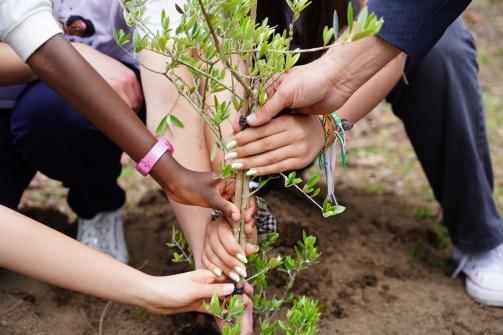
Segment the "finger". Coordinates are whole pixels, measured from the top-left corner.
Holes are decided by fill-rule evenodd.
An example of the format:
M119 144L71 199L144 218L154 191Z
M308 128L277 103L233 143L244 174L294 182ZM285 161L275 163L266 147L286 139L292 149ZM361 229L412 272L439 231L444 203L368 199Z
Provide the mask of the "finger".
M241 276L246 277L246 273L245 266L236 258L228 254L225 249L219 244L214 242L209 244L205 246L204 254L207 259L207 263L212 264L217 267L221 269L225 275L237 283L239 281Z
M281 166L286 170L290 169L294 169L294 166L287 165L283 163L288 159L292 159L292 161L296 168L303 168L306 164L300 158L296 157L295 158L296 152L292 151L291 147L284 146L280 148L267 152L261 154L248 157L243 159L239 159L233 163L234 170L249 170L247 173L251 175L257 175L258 171L256 167L265 167L277 164Z
M137 113L138 113L142 106L143 98L143 94L141 86L135 76L135 79L131 81L131 85L132 93L134 97L134 103L133 110Z
M290 134L285 131L267 136L246 144L241 144L235 148L232 152L235 152L234 159L239 159L261 154L290 145L293 141Z
M265 104L247 117L247 122L250 126L255 127L260 126L268 122L279 113L290 105L291 98L290 93L285 89L282 90L280 86L279 88L269 99Z
M226 283L222 284L198 284L197 294L199 299L210 298L215 294L219 297L224 297L229 295L234 292L235 285L231 283Z
M252 294L254 291L252 286L247 282L245 282L244 285L244 293L248 295Z
M216 276L218 281L223 278L225 277L221 267L216 265L208 259L205 253L204 252L201 256L201 260L206 269L210 270Z
M253 238L254 234L256 234L256 230L255 219L245 224L245 233L246 237L248 240L252 238Z
M258 246L250 243L247 243L246 248L246 256L249 256L254 254L254 253L258 252L259 248Z
M253 333L253 303L251 299L246 295L243 295L243 302L245 303L244 314L241 318L241 335L252 335Z
M255 170L254 176L260 176L279 173L289 170L293 170L302 168L305 166L299 166L297 158L288 158L279 162L272 164L264 166L256 166L251 169Z
M217 194L210 194L207 199L208 207L221 211L226 217L231 218L235 222L239 222L241 215L239 210L236 205L224 199L221 195Z
M272 120L268 123L262 126L254 128L248 128L236 134L235 138L237 142L241 147L247 144L272 135L287 130L285 122L281 118L277 118Z
M233 119L232 123L232 127L234 132L237 133L241 131L241 127L240 123L241 113L236 113L236 114Z
M251 196L249 197L248 208L245 213L245 224L247 224L252 221L257 211L257 201L255 196Z
M125 91L121 89L120 91L116 91L118 94L124 101L128 106L129 108L133 109L133 107L134 103L129 94Z

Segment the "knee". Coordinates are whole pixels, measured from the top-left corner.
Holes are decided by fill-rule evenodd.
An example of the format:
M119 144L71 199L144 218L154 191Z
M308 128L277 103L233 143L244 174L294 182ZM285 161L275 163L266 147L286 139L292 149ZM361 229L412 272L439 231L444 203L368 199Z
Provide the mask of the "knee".
M66 136L69 132L73 132L72 120L76 117L72 114L78 114L51 89L44 83L39 81L28 86L18 98L12 111L11 122L11 130L14 143L19 149L26 143L32 143L33 145L37 143L43 144L47 139L62 136Z

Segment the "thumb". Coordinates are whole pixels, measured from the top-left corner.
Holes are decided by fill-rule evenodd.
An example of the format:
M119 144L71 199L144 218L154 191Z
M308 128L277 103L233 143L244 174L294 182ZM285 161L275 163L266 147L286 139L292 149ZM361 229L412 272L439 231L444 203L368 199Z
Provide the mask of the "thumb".
M241 131L241 127L240 122L239 123L241 117L241 113L236 113L236 114L232 122L232 127L234 132L237 133L240 131Z
M247 117L247 123L251 126L255 127L260 126L270 121L274 117L287 107L286 101L285 97L281 93L281 91L278 91L270 97L264 105L260 107Z
M226 200L222 197L221 196L219 197L213 197L209 199L209 207L220 211L227 217L232 219L234 222L238 222L240 220L241 216L240 212L236 205Z
M226 283L222 284L201 284L199 290L198 288L199 295L200 293L200 298L210 298L214 295L216 295L220 298L230 295L234 292L235 287L234 284L230 283Z

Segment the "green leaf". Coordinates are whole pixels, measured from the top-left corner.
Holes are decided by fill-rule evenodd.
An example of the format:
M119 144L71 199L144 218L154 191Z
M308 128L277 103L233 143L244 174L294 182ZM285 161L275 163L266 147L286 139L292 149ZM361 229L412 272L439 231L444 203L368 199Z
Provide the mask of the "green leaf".
M258 56L259 58L263 57L266 52L268 48L269 44L267 41L265 41L261 44Z
M334 36L334 30L333 28L327 29L329 28L325 26L323 32L323 40L324 44L322 45L326 46Z
M334 36L336 40L339 34L339 23L337 11L334 11L333 20L333 26Z
M300 178L296 178L292 181L292 185L297 185L301 183L302 183L302 179Z
M230 164L228 164L222 173L222 178L224 178L224 179L230 176L232 171L232 165Z
M179 5L175 3L175 7L178 13L179 13L183 15L184 15L184 11L182 9Z
M166 117L163 117L158 126L155 133L158 135L162 136L166 131L168 125L167 124L167 119L168 115L164 116Z
M320 175L316 174L315 175L314 174L306 184L307 185L312 188L315 185L319 178L319 176Z
M214 293L211 299L210 306L210 313L214 315L218 315L220 308L218 296L215 294Z
M217 153L218 147L218 143L214 143L214 146L213 144L210 156L210 160L213 161L214 161L215 158Z
M317 196L320 192L320 188L317 188L311 196L313 198Z
M184 128L184 126L182 122L176 117L174 115L170 114L169 117L170 120L173 125L180 128Z
M347 18L348 24L349 34L352 34L353 26L354 17L353 14L353 9L352 4L350 1L348 7Z
M357 21L356 32L360 32L364 30L365 30L365 26L368 16L368 9L366 6L360 11L359 16Z

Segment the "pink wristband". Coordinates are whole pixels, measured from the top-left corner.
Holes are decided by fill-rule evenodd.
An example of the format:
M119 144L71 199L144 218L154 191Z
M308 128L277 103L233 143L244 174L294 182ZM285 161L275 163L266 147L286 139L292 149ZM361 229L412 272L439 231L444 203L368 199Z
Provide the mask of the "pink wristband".
M155 136L158 141L147 154L145 157L138 162L135 168L141 175L146 176L151 172L154 166L163 154L167 151L173 154L174 150L173 146L168 140L161 136Z

